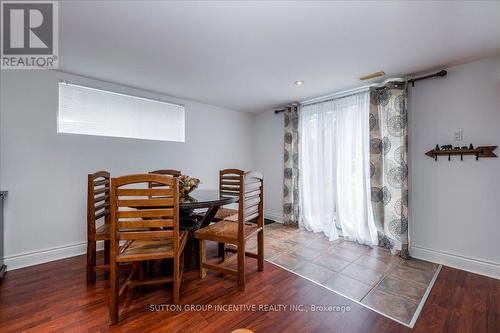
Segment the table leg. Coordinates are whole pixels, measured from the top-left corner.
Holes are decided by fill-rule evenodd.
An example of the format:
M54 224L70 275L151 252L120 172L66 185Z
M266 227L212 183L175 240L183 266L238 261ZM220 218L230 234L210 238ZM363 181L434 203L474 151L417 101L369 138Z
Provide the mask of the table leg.
M223 243L218 243L218 257L223 259L224 261L225 255L225 244Z
M194 232L199 229L200 226L199 221L193 218L183 217L180 221L180 229L188 232L188 237L184 249L184 260L185 270L190 270L198 268L199 262L198 243L194 236Z
M202 228L208 226L211 222L215 216L220 207L221 206L211 206L207 211L203 219L202 219L200 228ZM225 251L224 247L224 243L218 243L218 257L223 258L224 258L224 251Z
M209 225L212 221L220 207L221 206L213 206L208 209L203 218L201 221L201 225L200 228L203 228Z

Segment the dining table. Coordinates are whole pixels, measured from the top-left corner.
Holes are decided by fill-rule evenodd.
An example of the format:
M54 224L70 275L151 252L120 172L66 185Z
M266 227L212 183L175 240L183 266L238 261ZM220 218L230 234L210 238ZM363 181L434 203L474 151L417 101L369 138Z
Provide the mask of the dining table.
M234 196L221 195L219 190L201 189L196 189L187 196L179 198L179 218L180 229L188 232L188 238L184 249L185 263L185 270L195 269L198 265L199 257L198 244L194 237L194 232L199 229L207 226L211 223L220 207L237 202L238 197ZM207 208L207 210L204 215L197 214L194 210Z

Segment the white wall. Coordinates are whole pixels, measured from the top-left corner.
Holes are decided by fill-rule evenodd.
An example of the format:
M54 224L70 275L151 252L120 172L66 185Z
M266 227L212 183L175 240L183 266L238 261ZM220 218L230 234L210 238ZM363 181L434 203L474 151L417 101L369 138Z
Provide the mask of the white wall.
M255 158L256 168L264 173L265 177L265 182L264 186L265 212L266 217L279 222L283 222L283 164L284 130L284 124L283 113L275 114L273 110L257 114L255 130Z
M115 176L130 173L138 173L163 168L173 168L202 179L201 188L216 188L218 181L218 169L230 167L249 169L254 168L254 135L255 115L238 112L216 107L114 85L54 71L1 71L1 134L0 181L3 190L9 191L5 204L5 249L6 263L10 269L83 253L86 241L86 174L102 169L108 170ZM59 80L169 101L186 104L186 142L182 143L88 136L56 133L56 119L58 103L58 84Z
M437 162L423 154L438 144L454 143L453 145L500 145L500 56L449 68L446 78L419 82L411 89L410 104L410 164L411 186L410 190L411 226L411 252L413 256L500 278L500 158L481 159L476 162L474 157L465 157L462 163L456 157L449 163L446 156ZM464 142L453 142L453 132L463 127ZM500 155L498 147L495 152Z

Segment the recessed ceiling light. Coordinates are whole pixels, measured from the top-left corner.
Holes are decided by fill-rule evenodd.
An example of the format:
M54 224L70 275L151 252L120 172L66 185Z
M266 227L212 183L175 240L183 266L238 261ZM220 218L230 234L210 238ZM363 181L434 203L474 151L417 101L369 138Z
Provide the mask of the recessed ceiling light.
M294 84L299 86L304 84L304 81L298 80L299 81L295 81Z

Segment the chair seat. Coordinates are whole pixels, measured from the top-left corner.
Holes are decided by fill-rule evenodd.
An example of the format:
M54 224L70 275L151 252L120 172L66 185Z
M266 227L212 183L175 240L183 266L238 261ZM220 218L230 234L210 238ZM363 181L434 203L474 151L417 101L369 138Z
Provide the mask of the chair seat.
M236 214L225 217L223 220L234 222L237 222L239 217L237 212Z
M198 230L195 233L195 237L199 239L228 242L233 242L237 241L238 237L238 223L235 223L235 221L227 220L223 220L221 221ZM259 232L261 228L254 224L247 224L246 222L244 230L244 238L246 239L250 237Z
M110 225L109 223L105 223L97 228L96 230L95 237L96 240L109 240L110 238Z
M215 216L215 218L218 218L222 220L232 216L238 216L238 210L225 208L220 208L217 212Z
M173 244L173 238L168 239L140 240L134 240L124 245L120 250L120 252L117 257L117 262L124 262L159 259L172 258L174 257ZM187 238L188 232L181 231L179 234L179 255L183 251Z

